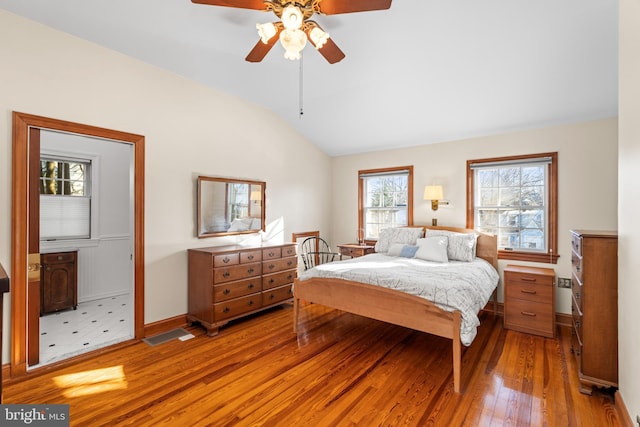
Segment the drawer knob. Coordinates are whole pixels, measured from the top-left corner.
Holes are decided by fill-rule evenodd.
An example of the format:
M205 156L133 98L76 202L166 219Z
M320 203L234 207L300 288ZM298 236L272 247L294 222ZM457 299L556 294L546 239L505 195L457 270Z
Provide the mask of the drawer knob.
M275 265L271 264L268 266L268 270L269 269L271 270L275 268Z
M251 282L248 286L249 289L253 289L254 288L254 284L252 283Z
M226 295L227 295L231 292L230 289L226 289L222 292Z
M254 271L254 269L253 268L249 268L247 271L249 272L247 273L253 273Z
M254 302L253 300L249 300L248 305L251 306L255 303Z
M289 260L291 261L288 261L287 265L290 266L293 264L293 261Z
M230 308L229 307L225 307L223 310L224 313L228 313L230 310Z
M253 260L254 259L254 255L248 255L248 257L246 257L250 260Z
M523 311L520 313L525 316L534 317L536 317L536 314L531 312Z
M269 280L269 283L272 284L275 282L273 278Z
M287 278L289 279L287 280L292 280L293 279L293 275L291 274L289 274Z
M268 256L270 257L274 257L275 255L275 253L273 252L269 252Z
M269 298L272 300L276 297L275 296L274 294L271 294Z
M223 274L223 278L224 277L226 278L230 276L230 273L227 271L226 270Z
M523 293L535 295L537 292L538 291L526 289L522 289L521 292Z
M227 263L230 262L230 258L226 257L223 259L223 263Z

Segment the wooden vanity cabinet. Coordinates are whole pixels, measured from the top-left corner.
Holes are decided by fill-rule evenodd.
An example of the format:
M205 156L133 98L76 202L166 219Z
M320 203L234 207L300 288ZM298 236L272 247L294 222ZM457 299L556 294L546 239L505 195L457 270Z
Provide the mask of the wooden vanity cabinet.
M199 323L206 328L209 336L217 335L220 327L230 321L292 300L292 284L297 275L297 257L296 246L293 242L279 245L257 246L250 247L234 245L193 249L188 250L188 294L189 303L188 322Z
M40 315L59 311L71 308L77 309L77 251L69 251L67 252L62 252L41 254L41 270Z

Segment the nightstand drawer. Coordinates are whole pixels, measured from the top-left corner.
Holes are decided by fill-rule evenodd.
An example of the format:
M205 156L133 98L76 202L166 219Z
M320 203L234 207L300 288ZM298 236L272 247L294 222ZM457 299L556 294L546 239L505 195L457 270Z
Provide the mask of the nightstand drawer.
M544 275L537 273L531 273L524 271L509 271L505 270L505 277L508 273L510 283L511 282L517 282L523 284L553 286L554 276ZM534 267L530 267L529 270Z
M545 285L533 284L518 282L509 282L509 288L508 292L510 298L525 300L533 302L538 302L547 304L551 301L553 289L552 285Z
M515 329L521 330L525 332L536 333L551 337L554 335L553 308L547 303L535 303L528 301L514 299L509 301L509 303L505 308L505 324Z

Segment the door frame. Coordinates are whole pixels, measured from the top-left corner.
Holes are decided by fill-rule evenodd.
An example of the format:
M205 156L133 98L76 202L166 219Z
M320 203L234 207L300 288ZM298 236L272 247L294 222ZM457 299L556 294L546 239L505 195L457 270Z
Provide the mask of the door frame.
M13 127L12 174L12 226L11 249L12 259L11 266L12 278L11 301L11 337L10 374L12 378L27 375L27 274L29 191L29 129L33 127L94 137L108 139L133 145L134 161L134 320L134 341L144 338L144 140L144 136L13 111L12 115Z

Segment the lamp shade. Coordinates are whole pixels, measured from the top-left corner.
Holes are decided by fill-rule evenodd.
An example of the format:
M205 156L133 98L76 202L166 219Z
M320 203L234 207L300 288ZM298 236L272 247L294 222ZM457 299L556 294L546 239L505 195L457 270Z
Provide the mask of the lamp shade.
M443 187L439 185L433 185L431 186L425 186L424 195L424 200L441 200L444 198L443 193Z

